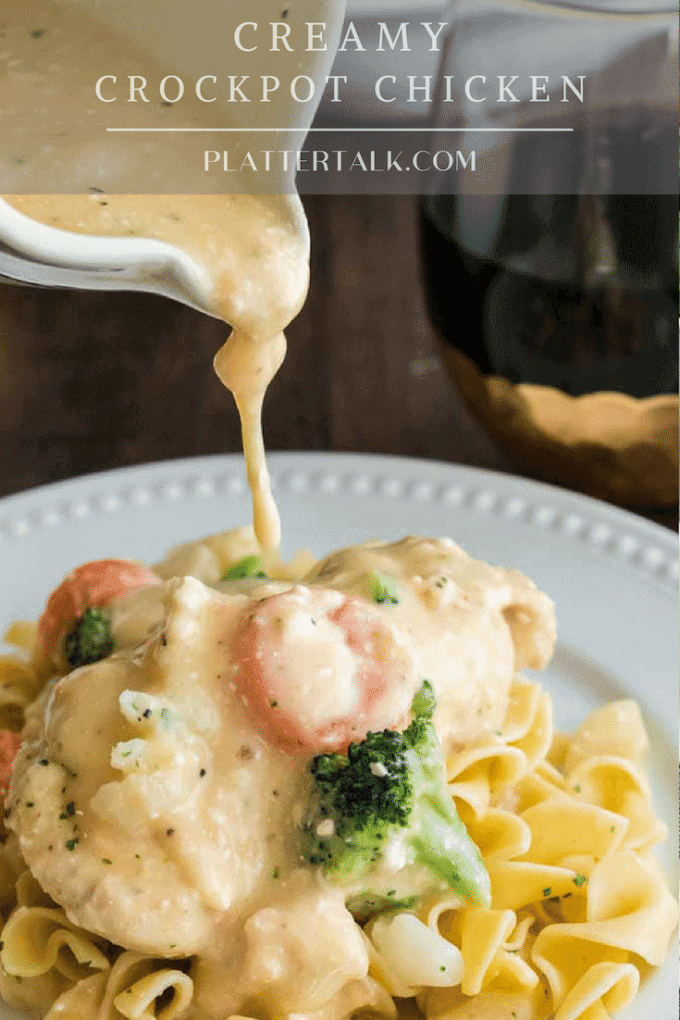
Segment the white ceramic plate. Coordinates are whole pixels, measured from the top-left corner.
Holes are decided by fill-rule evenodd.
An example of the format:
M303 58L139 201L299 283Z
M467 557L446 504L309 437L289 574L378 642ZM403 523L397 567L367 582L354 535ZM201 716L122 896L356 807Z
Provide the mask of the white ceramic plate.
M594 707L619 697L635 697L641 704L653 745L652 782L657 810L669 827L670 837L660 854L675 889L677 880L678 617L678 549L675 534L636 516L554 487L481 470L415 460L360 455L274 454L270 459L276 495L281 510L287 555L303 545L320 555L342 545L376 537L393 539L408 533L451 536L478 558L521 569L556 600L559 629L558 651L543 678L555 701L557 726L572 729ZM227 456L183 460L108 472L41 488L0 501L0 629L16 618L36 618L47 594L73 566L93 558L128 556L154 561L169 545L248 522L250 511L242 458ZM675 1015L677 967L673 952L666 966L651 977L630 1009L619 1015L620 1020L658 1020ZM0 1005L0 1020L18 1016Z

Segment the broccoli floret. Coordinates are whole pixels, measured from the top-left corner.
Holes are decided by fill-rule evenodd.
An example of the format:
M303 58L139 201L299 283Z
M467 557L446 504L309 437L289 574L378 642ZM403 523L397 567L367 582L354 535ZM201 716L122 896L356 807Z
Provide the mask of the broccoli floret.
M74 668L84 665L93 663L107 657L113 649L113 642L109 618L103 610L98 608L90 608L85 611L73 630L66 635L64 642L64 652L69 665Z
M303 828L304 855L310 864L322 866L327 878L336 884L352 886L347 906L356 914L365 915L373 909L385 909L404 902L404 895L413 889L412 879L420 872L417 884L419 893L448 886L473 905L490 903L490 883L481 856L459 817L448 789L444 757L432 721L436 701L432 686L426 681L412 704L412 721L403 732L388 730L368 734L362 742L349 745L347 756L337 754L316 756L309 767L314 780L312 801ZM404 883L389 868L380 870L380 862L396 839L401 845Z
M374 602L378 604L387 604L396 605L400 602L393 580L389 577L376 571L371 571L368 575L368 581L370 593Z
M251 579L260 578L266 578L266 574L262 569L261 558L257 555L253 554L245 557L233 564L231 568L225 572L221 579L222 581Z

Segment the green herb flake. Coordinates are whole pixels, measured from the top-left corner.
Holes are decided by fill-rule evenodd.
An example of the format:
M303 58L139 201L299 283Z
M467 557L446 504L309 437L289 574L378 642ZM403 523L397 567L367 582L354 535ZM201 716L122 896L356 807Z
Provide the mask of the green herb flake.
M272 879L277 880L280 876L280 871L278 867L274 867L272 871Z
M546 897L550 897L552 892L551 887L547 887L543 889L543 896Z
M235 563L220 579L224 581L266 578L266 574L262 569L261 558L257 555L248 555Z
M30 32L30 37L36 39L43 37L46 33L46 29L35 29Z
M576 874L573 880L574 885L575 885L579 888L588 883L588 879L585 875L578 873L580 874Z
M66 812L68 816L75 816L75 803L72 801L66 805Z
M368 575L368 584L370 593L373 600L376 604L385 604L398 605L400 600L392 579L376 571L371 571Z
M580 793L583 791L582 790L581 786L577 784L573 788L576 793Z
M26 801L25 804L26 808L33 808L35 805L33 801Z
M79 841L78 838L73 838L67 841L66 841L64 845L67 850L73 852Z
M112 860L108 858L102 858L102 863L106 865L112 865Z
M446 967L445 965L441 965L439 968L440 972L444 972L446 971Z

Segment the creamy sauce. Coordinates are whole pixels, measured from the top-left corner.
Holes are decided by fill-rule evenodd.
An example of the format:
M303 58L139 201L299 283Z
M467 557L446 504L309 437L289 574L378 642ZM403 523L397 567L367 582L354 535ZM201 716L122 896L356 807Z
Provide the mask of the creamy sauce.
M439 695L435 724L446 751L470 742L500 725L517 665L544 666L555 638L552 602L519 574L474 561L452 541L414 538L391 544L374 543L337 552L295 583L268 580L219 583L213 588L190 576L118 597L111 605L115 654L54 681L29 711L11 792L11 825L31 873L78 925L128 949L159 957L194 956L196 1019L217 1020L232 1014L308 1013L327 1007L330 1016L346 1016L354 995L367 995L368 955L360 933L344 903L365 882L334 888L301 857L300 830L312 787L309 760L324 744L300 751L277 745L253 700L253 688L267 683L267 711L296 715L312 732L346 718L355 723L350 739L362 739L366 731L405 725L411 700L427 678ZM435 878L410 858L406 846L394 845L372 877L371 888L397 890L399 895L440 891ZM371 717L361 715L362 662L368 660L391 682L370 705ZM367 599L367 580L377 567L393 580L397 603L375 604ZM363 600L369 627L362 629L362 615L332 615ZM265 636L260 646L243 645L253 622ZM210 564L192 545L193 562Z
M519 572L495 567L472 558L449 538L435 540L408 538L396 543L371 543L342 550L322 561L312 574L312 581L360 596L367 597L367 576L372 570L393 578L400 602L390 608L390 616L400 633L407 636L417 662L417 677L431 681L437 697L437 732L447 752L500 728L508 703L508 693L514 672L525 667L541 669L548 663L556 639L552 602Z

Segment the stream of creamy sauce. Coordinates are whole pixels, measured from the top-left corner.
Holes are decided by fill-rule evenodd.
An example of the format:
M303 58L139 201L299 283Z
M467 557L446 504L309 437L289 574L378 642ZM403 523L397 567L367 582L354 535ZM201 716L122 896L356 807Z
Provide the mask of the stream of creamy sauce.
M301 308L308 288L307 239L281 214L275 200L249 196L28 195L7 197L13 206L23 213L51 225L88 234L119 235L125 231L174 243L208 268L214 281L211 303L216 314L232 326L232 334L215 356L215 369L222 383L233 393L240 414L248 480L252 495L254 529L262 548L272 552L279 548L281 534L279 517L271 491L262 432L262 407L266 389L284 359L286 344L283 330Z
M83 234L151 238L174 244L207 270L212 282L210 309L232 327L231 335L214 360L216 374L234 396L239 412L256 535L263 549L274 552L280 545L281 529L267 470L261 421L264 395L286 352L284 329L302 307L308 289L309 247L304 215L297 195L207 194L123 194L125 187L135 188L138 168L130 163L136 150L153 167L146 148L135 149L129 135L106 134L106 127L119 124L124 103L101 104L94 98L94 84L103 73L115 73L121 83L141 69L155 86L171 68L150 65L148 56L103 23L111 14L101 13L102 22L83 17L80 0L56 3L45 0L2 0L0 53L0 88L6 87L15 105L0 112L5 159L29 181L44 172L80 194L12 194L3 196L17 211L50 226ZM255 75L283 68L296 75L302 69L320 83L331 58L343 5L322 0L282 5L272 0L237 0L228 6L231 30L242 21L255 22L262 33L283 16L294 40L306 21L328 23L328 52L311 55L282 47L275 55L251 26L249 42L260 41L256 52L230 54L228 70ZM124 110L128 122L168 126L237 124L247 117L243 135L229 135L231 151L247 148L247 127L268 123L289 125L293 116L290 97L229 108L219 100L207 105L188 93L177 106L137 104ZM197 147L190 134L163 134L162 155L164 170L181 172ZM177 14L187 18L187 3L176 3ZM61 137L56 157L50 135ZM239 175L229 181L232 192L239 189ZM286 135L276 134L276 146L286 145Z

